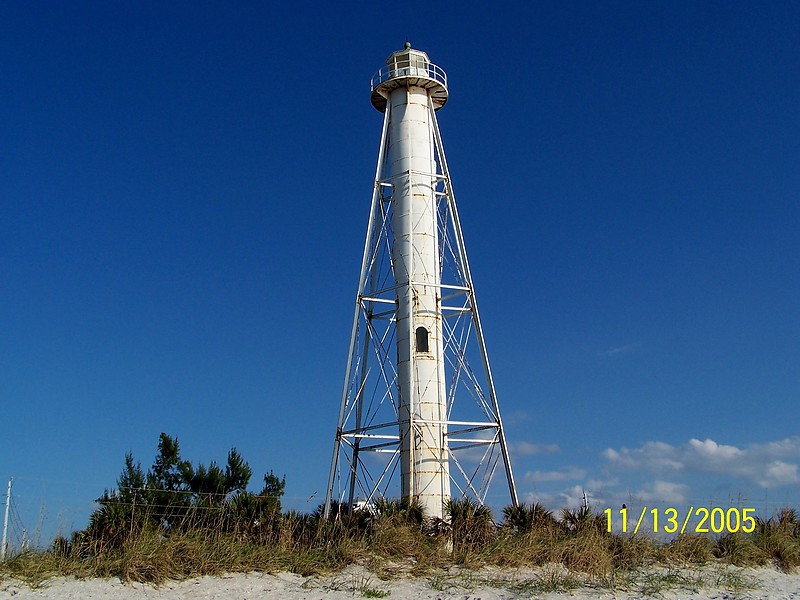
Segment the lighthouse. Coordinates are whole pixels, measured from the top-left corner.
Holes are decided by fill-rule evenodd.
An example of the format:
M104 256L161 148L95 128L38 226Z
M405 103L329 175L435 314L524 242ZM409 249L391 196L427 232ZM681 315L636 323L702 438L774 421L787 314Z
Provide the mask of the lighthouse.
M510 503L517 504L516 490L455 201L436 116L448 99L447 76L443 69L431 62L427 54L406 43L403 49L393 52L371 81L371 103L384 117L368 225L325 505L326 515L334 504L352 506L386 496L419 502L427 517L444 518L447 502L453 497L469 496L484 504L497 468L505 472Z

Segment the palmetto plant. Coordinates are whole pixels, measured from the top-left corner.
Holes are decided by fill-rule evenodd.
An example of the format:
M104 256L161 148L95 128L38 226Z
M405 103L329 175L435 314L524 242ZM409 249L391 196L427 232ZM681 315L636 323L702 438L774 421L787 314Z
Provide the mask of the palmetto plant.
M417 498L412 500L407 499L395 500L380 497L375 499L371 510L379 521L388 524L400 524L402 523L421 526L425 519L425 513L424 508Z
M530 504L521 503L515 506L513 505L506 506L503 510L503 526L508 528L515 533L522 534L534 531L549 531L553 530L557 527L558 523L551 511L546 509L542 504L537 502Z
M800 535L800 519L798 516L797 510L793 508L783 508L778 512L777 519L778 525L788 533L795 536Z
M606 530L606 522L604 516L599 514L595 514L589 506L581 506L580 508L574 509L570 509L566 508L562 509L560 522L567 531L574 532L585 531L590 529L598 532L602 532Z
M468 497L448 500L445 506L445 513L450 522L454 549L461 547L475 548L485 544L493 538L496 531L496 526L492 512L488 507Z
M91 515L89 525L86 531L87 538L96 543L96 550L101 550L120 548L131 534L138 532L139 527L133 522L134 516L130 506L114 502L109 502L104 504Z

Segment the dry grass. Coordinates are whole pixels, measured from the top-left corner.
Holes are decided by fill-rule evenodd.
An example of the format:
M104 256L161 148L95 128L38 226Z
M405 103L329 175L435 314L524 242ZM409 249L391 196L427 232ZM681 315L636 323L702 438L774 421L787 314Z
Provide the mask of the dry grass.
M670 564L685 565L689 564L698 565L703 565L714 560L714 542L709 538L697 535L686 535L684 534L677 537L667 544L661 547L658 554L660 561L666 564Z
M721 536L717 541L713 549L714 556L730 564L741 567L746 566L758 566L767 563L767 556L755 544L752 537L737 533L730 533Z
M794 509L782 509L775 517L766 521L758 519L753 542L754 546L768 559L776 561L779 566L786 571L794 571L800 564L800 519Z
M286 514L258 527L241 530L211 526L166 531L152 528L129 528L129 535L115 537L113 544L76 535L71 541L58 540L49 551L23 553L0 564L0 577L15 577L35 586L53 576L108 577L156 583L199 576L252 571L267 572L288 571L304 575L333 573L355 563L366 567L378 576L390 577L401 572L435 579L455 565L470 571L485 566L505 568L542 567L540 575L524 584L534 591L567 591L580 583L651 592L674 586L691 588L700 584L681 575L705 564L757 566L774 562L788 571L800 565L800 531L794 511L787 511L768 521L760 521L754 534L723 535L717 540L696 536L680 536L667 544L660 545L645 537L615 535L605 531L591 515L566 514L561 521L535 510L515 515L516 524L495 527L491 516L468 505L455 506L448 522L427 523L413 510L384 507L382 514L344 514L329 522L314 515ZM725 571L725 581L736 587L734 572ZM363 589L379 591L375 586L364 584Z

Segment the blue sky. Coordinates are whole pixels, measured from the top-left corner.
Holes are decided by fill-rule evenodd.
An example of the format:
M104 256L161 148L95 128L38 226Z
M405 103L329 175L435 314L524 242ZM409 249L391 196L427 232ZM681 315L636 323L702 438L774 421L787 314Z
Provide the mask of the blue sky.
M520 496L558 506L575 503L585 488L598 507L626 501L682 506L742 500L764 510L799 501L800 445L796 407L800 389L800 113L800 7L795 3L698 2L524 3L409 3L398 17L384 4L155 3L43 2L0 5L0 384L4 429L0 477L15 477L16 507L25 528L82 527L102 489L114 486L127 451L149 467L161 431L178 437L185 459L222 462L233 445L254 468L253 488L269 469L287 476L286 505L311 511L324 497L381 125L369 101L369 78L407 38L449 73L450 102L439 114ZM492 503L506 504L502 482Z

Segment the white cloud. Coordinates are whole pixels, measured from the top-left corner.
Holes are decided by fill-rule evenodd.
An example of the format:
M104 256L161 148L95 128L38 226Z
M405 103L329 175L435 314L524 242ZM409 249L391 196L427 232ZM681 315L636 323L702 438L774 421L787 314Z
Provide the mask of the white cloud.
M632 450L624 448L618 451L608 448L601 454L611 463L627 469L640 469L661 472L665 470L679 471L683 469L684 465L680 458L678 448L662 442L655 441L645 443L642 447Z
M584 492L590 505L601 512L608 506L612 498L608 496L608 490L613 488L619 483L617 479L605 480L591 479L582 484L577 484L559 489L539 489L521 494L521 498L523 502L531 503L538 502L557 513L564 508L574 508L582 506L584 501ZM586 475L586 471L575 467L570 467L562 471L538 472L529 472L524 477L525 481L536 478L532 483L539 483L563 481L581 479ZM612 503L617 504L615 498Z
M605 504L604 498L594 497L590 494L581 485L575 485L559 495L563 507L569 508L573 508L582 506L584 502L584 493L586 493L587 500L592 504Z
M613 478L607 480L591 479L586 482L587 489L597 491L615 487L619 484L619 478Z
M517 410L509 413L503 413L503 418L505 425L517 425L522 424L528 422L532 420L531 414L526 411L522 410Z
M538 501L556 512L564 507L573 508L582 505L584 491L591 506L601 512L609 507L617 507L627 502L628 506L685 506L698 497L695 485L700 479L708 484L721 483L726 487L737 479L740 486L751 485L772 489L800 484L800 436L765 443L738 446L709 439L690 439L682 444L674 445L659 441L647 442L636 448L608 448L602 454L605 460L605 469L592 469L592 477L588 477L589 471L578 465L566 466L556 470L528 471L522 480L535 489L521 495L528 502Z
M527 472L524 476L525 481L535 484L547 482L570 480L575 480L580 479L586 476L587 471L576 467L568 467L560 471L539 471Z
M798 465L776 460L768 465L764 472L764 478L758 482L764 487L768 487L771 485L788 485L800 482L800 477L798 474Z
M731 446L718 444L709 438L704 441L692 439L688 443L690 453L709 464L716 464L720 465L732 461L740 460L744 452L738 448Z
M598 352L598 356L609 357L616 356L633 352L639 349L640 344L638 343L632 343L602 351Z
M772 456L797 456L800 452L800 437L796 436L758 446L757 447L758 449Z
M510 452L515 455L524 456L543 455L556 453L560 451L558 444L539 444L523 441L511 444Z
M663 503L675 505L685 504L688 490L687 485L666 481L656 480L656 481L634 493L634 495L640 502L649 503Z
M559 511L563 506L561 502L561 497L559 494L550 492L532 492L523 493L521 500L527 504L540 503L548 509L552 511Z
M584 492L586 492L588 503L595 508L608 506L608 500L601 496L592 493L579 485L575 485L558 492L529 492L522 495L522 500L527 503L540 503L552 511L558 516L559 512L564 508L576 508L582 506L584 502ZM602 511L603 507L598 509Z
M798 464L779 459L790 457L800 457L800 435L765 444L755 444L742 448L718 443L710 439L702 440L692 439L682 446L674 446L661 442L648 442L635 449L607 449L602 453L610 467L628 470L641 470L661 474L665 472L690 472L722 475L746 479L763 487L779 486L800 483Z

